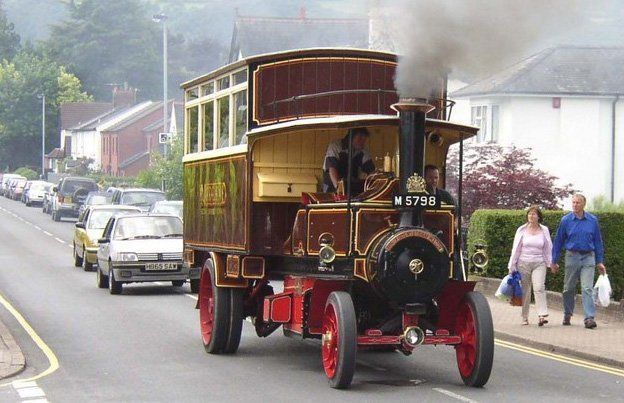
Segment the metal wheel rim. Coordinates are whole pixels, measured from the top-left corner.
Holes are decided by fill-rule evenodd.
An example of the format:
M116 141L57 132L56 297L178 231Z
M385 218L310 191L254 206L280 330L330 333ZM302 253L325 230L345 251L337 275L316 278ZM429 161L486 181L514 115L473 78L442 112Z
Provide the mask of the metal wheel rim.
M207 345L210 343L212 337L214 321L214 296L212 283L210 273L206 270L201 277L200 284L199 300L200 322L202 337L204 344Z
M456 346L456 353L459 370L462 376L467 378L471 376L474 370L476 364L477 350L477 339L476 322L474 317L474 313L470 305L465 301L460 308L458 313L456 330L458 335L462 337L462 342Z
M332 379L335 375L338 362L338 354L339 339L338 320L334 308L332 304L328 304L325 309L323 320L323 334L330 336L329 340L325 340L322 345L322 356L324 369L328 378Z

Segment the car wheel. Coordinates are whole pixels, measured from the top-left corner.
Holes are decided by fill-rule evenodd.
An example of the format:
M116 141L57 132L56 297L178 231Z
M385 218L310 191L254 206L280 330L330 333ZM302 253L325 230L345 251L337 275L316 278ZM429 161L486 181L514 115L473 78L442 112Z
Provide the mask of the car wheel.
M53 209L52 213L52 217L53 221L59 222L60 220L60 213L58 211L54 211Z
M83 248L82 266L84 271L92 271L93 269L93 264L89 262L88 263L86 252L87 251Z
M97 274L96 276L97 284L98 288L99 288L103 289L108 287L108 276L106 276L102 273L100 268L98 266L97 270Z
M172 280L171 282L174 287L180 287L184 285L185 281L186 280Z
M109 289L110 294L116 295L121 294L122 290L122 283L116 280L114 276L114 272L111 266L109 269L108 281Z
M83 260L85 256L84 254L82 258L79 256L78 256L75 243L73 243L73 249L74 265L75 267L79 267L83 264Z

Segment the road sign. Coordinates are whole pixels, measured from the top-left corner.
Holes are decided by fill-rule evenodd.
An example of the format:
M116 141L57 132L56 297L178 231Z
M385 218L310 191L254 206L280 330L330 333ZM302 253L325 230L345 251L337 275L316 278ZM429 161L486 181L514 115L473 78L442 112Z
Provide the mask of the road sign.
M171 138L171 133L159 133L159 142L160 144L164 144L168 142Z

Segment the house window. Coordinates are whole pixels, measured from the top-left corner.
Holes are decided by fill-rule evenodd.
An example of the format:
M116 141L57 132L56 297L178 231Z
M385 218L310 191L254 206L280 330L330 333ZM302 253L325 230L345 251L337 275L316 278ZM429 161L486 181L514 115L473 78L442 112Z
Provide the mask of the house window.
M243 137L246 132L247 128L247 91L245 90L234 94L235 122L235 140L234 144L242 144Z
M202 105L203 121L203 150L212 150L214 147L214 103L215 102L211 101Z
M491 140L496 142L499 138L499 106L497 105L492 105L491 132Z
M471 123L472 125L480 128L479 132L476 139L480 142L485 141L487 133L486 134L487 126L487 106L473 106L471 109Z
M230 111L229 106L229 96L225 96L217 100L218 112L218 132L219 136L218 141L218 148L226 147L229 146L229 115Z

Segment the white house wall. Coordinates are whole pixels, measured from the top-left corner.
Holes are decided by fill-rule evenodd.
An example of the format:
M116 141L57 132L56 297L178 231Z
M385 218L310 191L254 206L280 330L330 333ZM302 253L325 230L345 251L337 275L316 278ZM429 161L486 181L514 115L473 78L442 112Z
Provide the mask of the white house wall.
M72 133L72 159L85 158L90 158L94 161L91 165L91 168L95 170L99 170L101 166L101 134L96 131L81 131Z
M602 194L609 199L611 195L611 136L612 98L563 97L559 108L553 108L553 98L549 96L489 96L470 99L471 106L488 105L488 130L491 130L491 105L499 105L499 132L497 142L503 145L515 145L523 148L530 147L538 168L560 178L560 184L571 183L575 189L582 191L590 199ZM620 118L617 125L615 201L624 199L624 119ZM624 117L624 100L618 104L617 110L620 117ZM472 123L468 120L462 123Z

